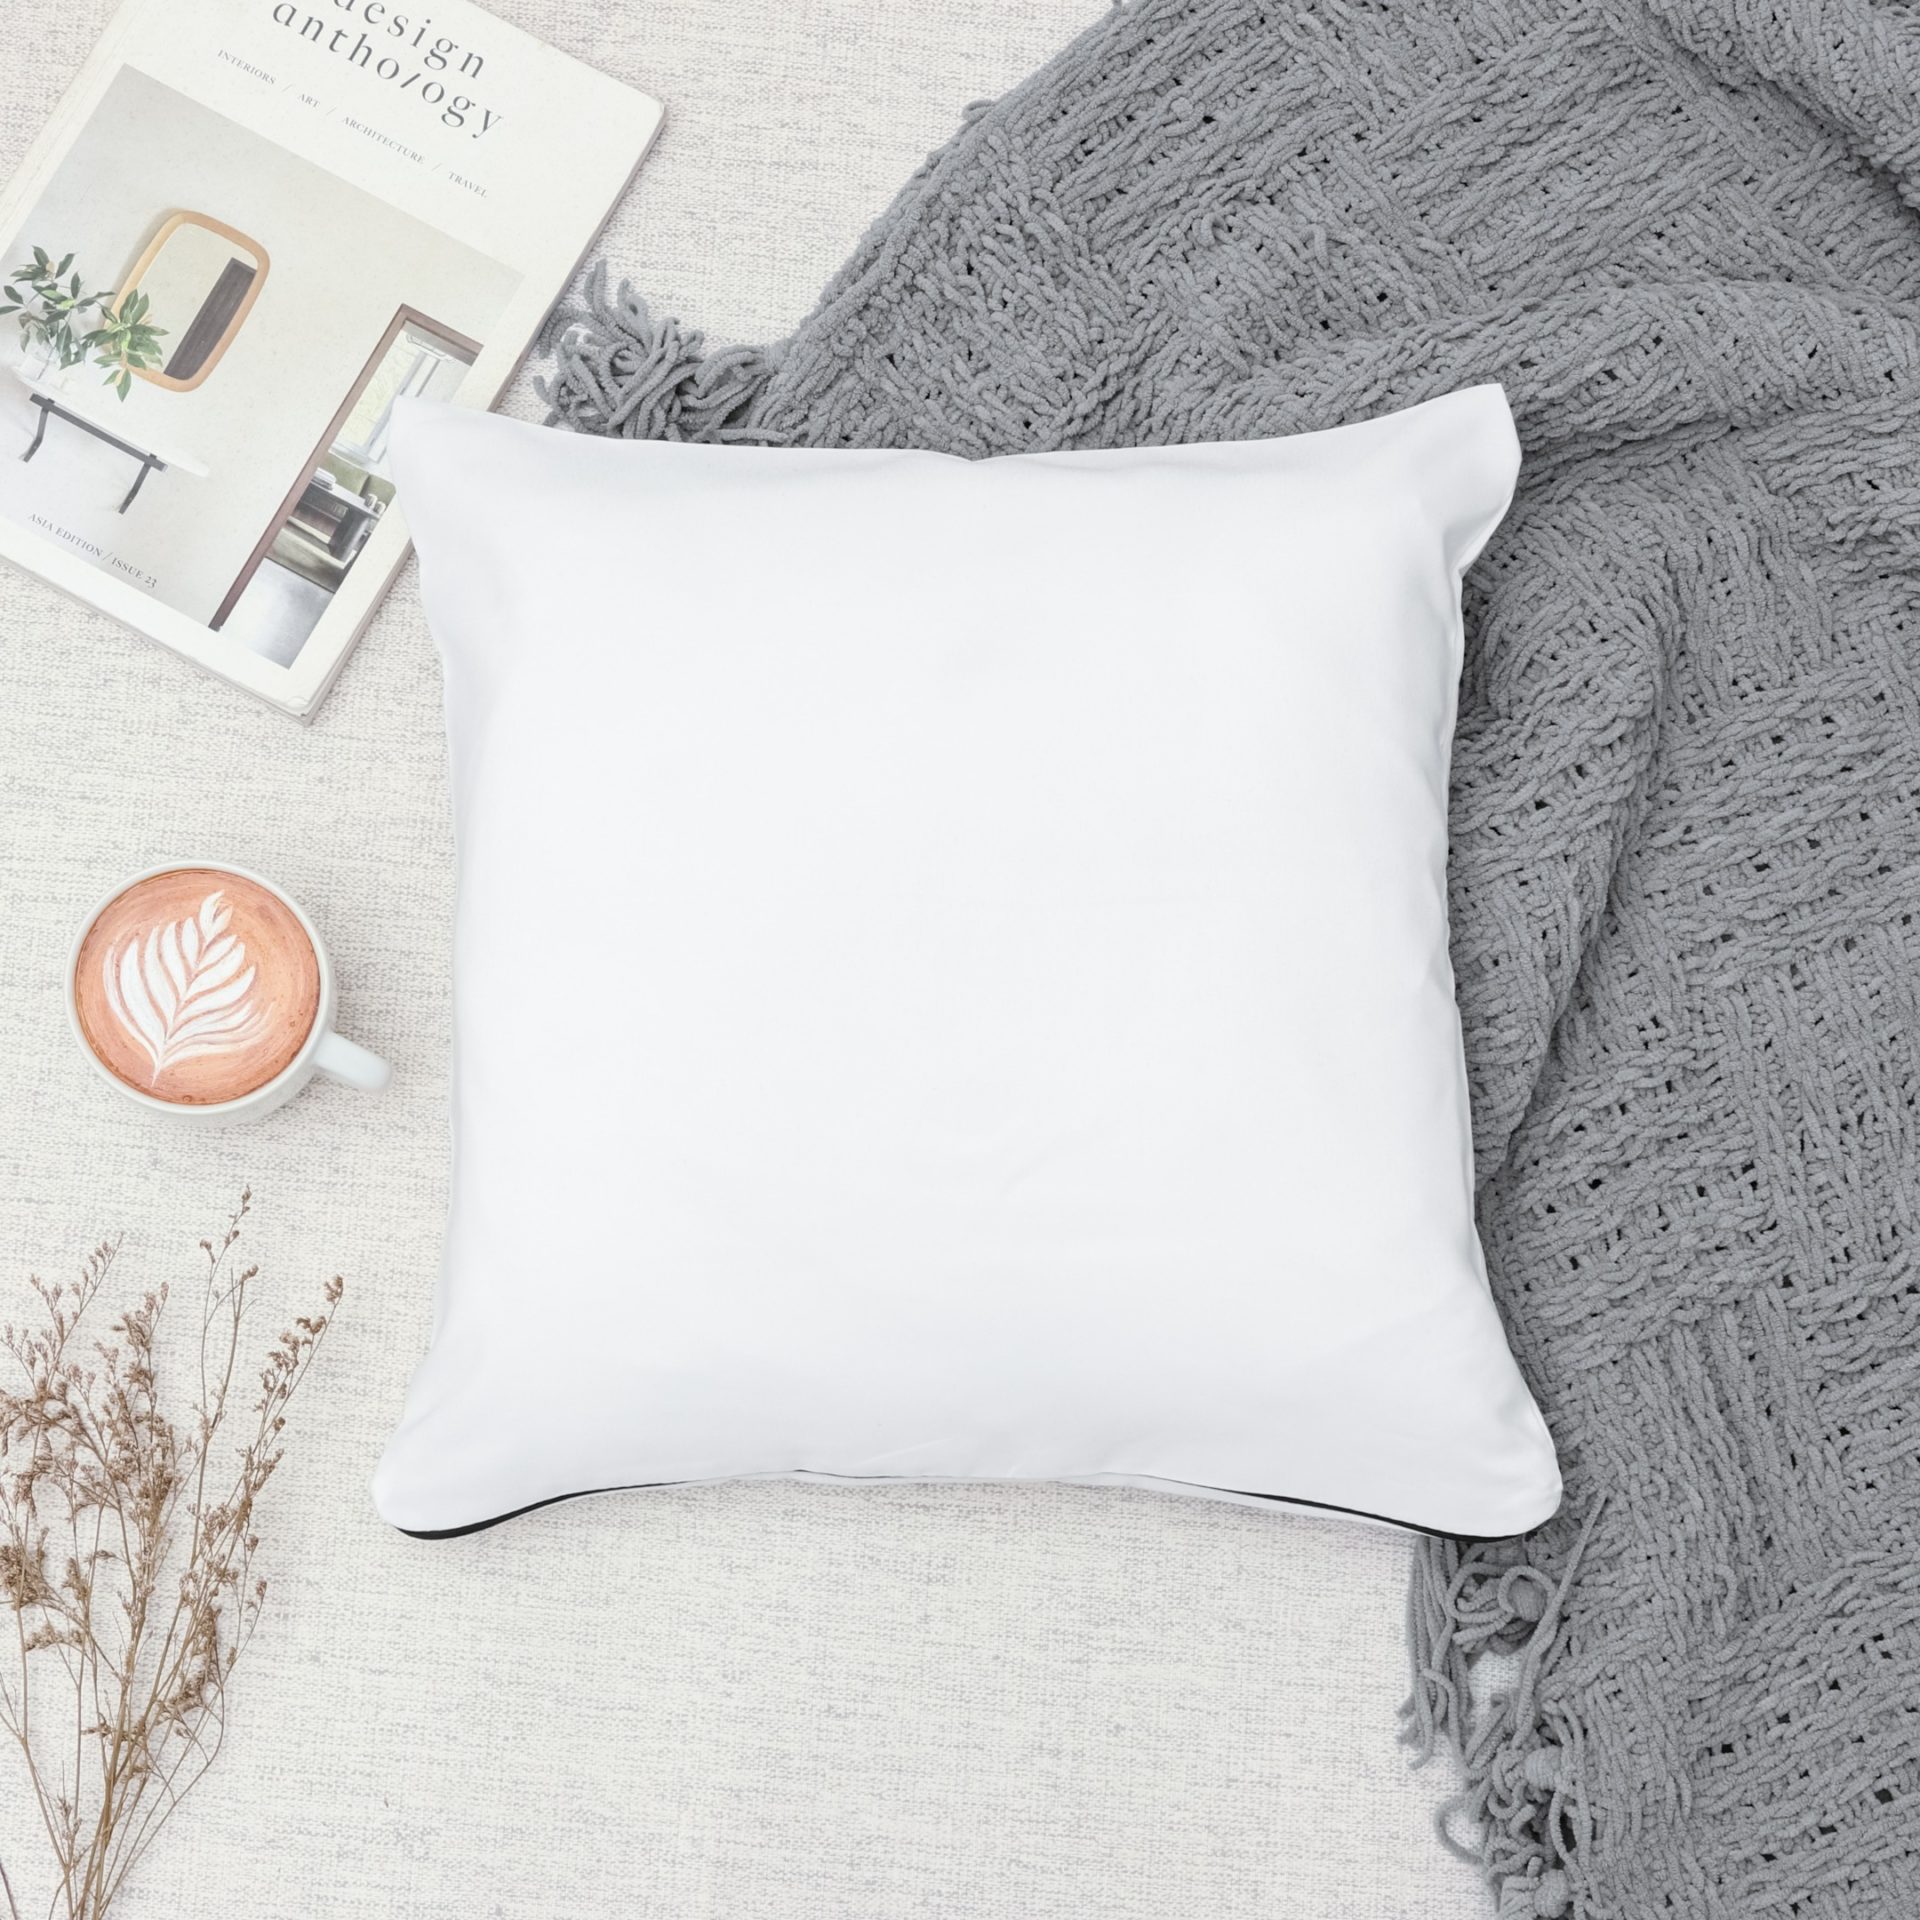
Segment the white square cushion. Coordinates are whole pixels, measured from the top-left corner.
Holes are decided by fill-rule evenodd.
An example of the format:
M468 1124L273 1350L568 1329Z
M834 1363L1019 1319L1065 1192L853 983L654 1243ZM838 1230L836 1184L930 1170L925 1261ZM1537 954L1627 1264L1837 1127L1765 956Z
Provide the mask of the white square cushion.
M1467 1098L1446 939L1446 787L1461 654L1460 577L1507 508L1519 455L1504 395L1490 385L1337 431L1271 441L964 461L934 454L620 443L409 401L396 426L397 470L446 674L459 856L455 1194L434 1338L374 1484L381 1514L410 1533L456 1533L580 1491L784 1474L846 1481L1055 1478L1341 1510L1448 1533L1503 1536L1546 1519L1560 1496L1552 1442L1507 1350L1473 1227Z

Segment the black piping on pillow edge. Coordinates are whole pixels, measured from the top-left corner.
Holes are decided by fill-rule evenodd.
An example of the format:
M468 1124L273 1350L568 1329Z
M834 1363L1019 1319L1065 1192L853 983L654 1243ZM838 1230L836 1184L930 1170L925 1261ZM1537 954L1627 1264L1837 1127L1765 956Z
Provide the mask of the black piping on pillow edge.
M1310 1498L1223 1488L1197 1488L1196 1492L1230 1494L1237 1498L1366 1520L1430 1538L1452 1540L1469 1547L1519 1536L1461 1533ZM426 1541L453 1540L481 1533L554 1505L605 1494L669 1489L678 1486L723 1482L655 1482L582 1489L549 1496L492 1517L445 1529L396 1528L408 1538ZM896 1476L857 1476L808 1471L808 1480L857 1484L930 1484ZM978 1481L969 1484L1029 1484L1022 1482ZM1052 1484L1077 1484L1068 1480Z

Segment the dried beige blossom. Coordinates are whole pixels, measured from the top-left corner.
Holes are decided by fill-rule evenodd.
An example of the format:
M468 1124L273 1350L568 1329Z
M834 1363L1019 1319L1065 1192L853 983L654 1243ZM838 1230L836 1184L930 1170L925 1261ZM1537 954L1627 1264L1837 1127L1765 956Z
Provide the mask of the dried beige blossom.
M0 1659L0 1728L14 1740L53 1855L51 1913L69 1920L103 1920L132 1868L172 1812L217 1756L226 1724L228 1679L258 1620L267 1584L256 1573L256 1503L281 1458L286 1408L312 1362L344 1289L338 1276L326 1284L322 1312L297 1318L269 1347L250 1399L241 1351L250 1288L259 1270L233 1254L252 1196L244 1192L222 1236L202 1241L196 1393L178 1418L163 1403L158 1342L169 1289L148 1292L93 1337L119 1242L97 1246L71 1283L30 1282L42 1308L37 1324L0 1332L0 1362L12 1363L0 1394L0 1628L13 1625L13 1660ZM3 1861L0 1886L11 1920L23 1920Z

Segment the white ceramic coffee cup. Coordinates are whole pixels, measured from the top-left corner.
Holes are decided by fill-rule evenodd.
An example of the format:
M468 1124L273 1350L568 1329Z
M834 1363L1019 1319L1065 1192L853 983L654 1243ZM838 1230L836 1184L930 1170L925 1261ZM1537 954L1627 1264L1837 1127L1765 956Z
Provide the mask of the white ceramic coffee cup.
M191 1122L224 1122L258 1117L286 1103L318 1073L363 1091L376 1092L388 1085L392 1071L385 1061L333 1030L332 1020L337 998L336 980L331 960L308 914L282 888L255 872L225 862L184 858L165 861L120 881L88 911L75 937L65 963L64 990L69 1022L81 1050L96 1072L123 1096L144 1107ZM315 954L319 985L314 1020L297 1053L275 1077L243 1096L221 1102L199 1103L171 1102L135 1088L114 1074L94 1051L81 1022L76 992L76 971L82 948L99 915L131 888L155 877L187 869L230 874L277 898L298 921Z

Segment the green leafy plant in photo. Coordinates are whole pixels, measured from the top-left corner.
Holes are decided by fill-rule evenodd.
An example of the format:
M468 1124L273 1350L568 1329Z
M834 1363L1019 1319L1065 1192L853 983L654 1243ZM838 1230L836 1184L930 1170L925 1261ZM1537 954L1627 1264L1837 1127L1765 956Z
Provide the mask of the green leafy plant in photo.
M56 263L44 249L35 246L31 258L7 274L0 314L17 313L22 342L27 351L43 350L51 354L62 370L78 364L88 358L87 335L82 331L88 315L111 300L109 293L84 291L80 274L72 271L74 256L70 251Z
M90 362L104 370L105 381L124 402L131 389L133 373L161 368L165 355L159 344L168 331L151 324L149 297L135 287L118 296L110 289L86 291L70 251L57 261L37 245L31 249L32 257L10 272L1 290L0 315L16 314L24 350L43 352L62 371Z
M91 350L94 362L106 370L106 384L115 388L122 400L128 396L134 372L160 368L165 356L158 344L168 330L153 326L148 319L150 300L137 288L130 289L115 306L109 297L103 302L100 323L84 337L82 345Z

